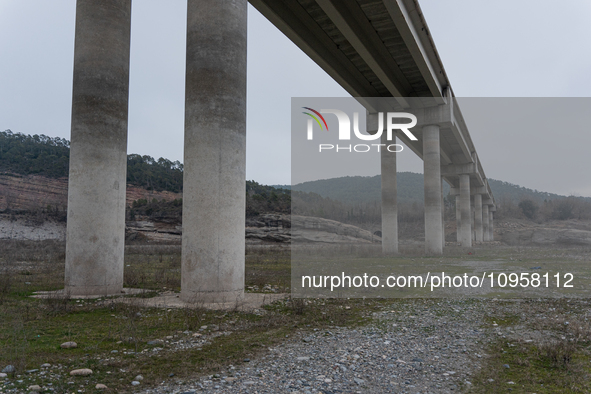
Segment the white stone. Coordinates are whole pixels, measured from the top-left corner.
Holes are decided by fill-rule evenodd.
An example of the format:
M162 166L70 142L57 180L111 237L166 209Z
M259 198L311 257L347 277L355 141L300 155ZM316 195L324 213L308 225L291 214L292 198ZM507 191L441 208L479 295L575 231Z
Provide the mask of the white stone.
M68 341L61 344L60 347L64 349L76 348L77 347L77 343L72 341Z
M92 374L94 372L90 369L84 368L86 369L77 369L70 372L70 375L73 376L87 376Z

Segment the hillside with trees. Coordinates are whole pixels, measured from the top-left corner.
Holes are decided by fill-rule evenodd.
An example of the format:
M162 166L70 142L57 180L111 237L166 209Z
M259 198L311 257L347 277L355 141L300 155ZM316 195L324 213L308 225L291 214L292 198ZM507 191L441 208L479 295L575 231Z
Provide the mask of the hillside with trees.
M70 141L57 137L53 138L43 135L25 135L7 130L0 133L0 172L8 172L23 175L39 175L52 178L68 177L69 169ZM182 175L183 165L177 161L173 162L163 158L156 159L145 155L130 154L127 158L127 183L150 190L161 191L168 191L177 193L182 191Z
M303 183L293 186L265 186L249 180L246 185L246 216L251 217L270 212L321 217L355 225L368 229L379 227L381 220L381 194L380 175L370 177L352 176ZM66 139L37 135L30 136L6 130L0 133L0 174L24 176L33 175L51 178L68 178L70 142ZM539 221L578 219L591 219L591 198L567 197L526 188L506 182L488 179L498 205L497 218L521 218ZM131 154L127 157L127 184L152 191L182 193L183 165L163 158L155 159L146 155ZM397 177L398 187L399 221L402 227L407 223L419 223L423 221L423 174L400 172ZM174 197L170 199L137 199L128 210L128 219L142 216L155 220L179 222L182 215L182 199ZM449 195L449 185L444 184L446 218L451 219L455 216L455 199Z

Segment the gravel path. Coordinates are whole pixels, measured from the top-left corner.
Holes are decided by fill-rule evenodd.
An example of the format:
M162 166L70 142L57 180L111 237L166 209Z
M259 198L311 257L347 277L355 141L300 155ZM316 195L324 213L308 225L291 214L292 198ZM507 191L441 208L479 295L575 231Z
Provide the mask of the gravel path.
M482 318L485 307L480 301L429 300L416 300L409 302L394 303L374 314L372 323L360 329L335 328L303 333L292 340L270 349L266 355L236 367L231 366L217 375L203 377L194 381L178 382L175 386L165 382L158 388L143 390L137 393L300 393L442 393L459 392L471 385L469 376L478 369L486 334L482 327Z

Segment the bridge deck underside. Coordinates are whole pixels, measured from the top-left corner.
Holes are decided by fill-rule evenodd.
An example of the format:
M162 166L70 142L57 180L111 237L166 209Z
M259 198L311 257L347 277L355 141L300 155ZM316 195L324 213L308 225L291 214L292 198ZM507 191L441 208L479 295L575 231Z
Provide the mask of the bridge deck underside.
M419 97L444 99L443 89L450 85L442 65L433 59L438 57L426 26L414 16L412 28L420 35L424 45L428 46L430 55L417 60L417 53L409 50L408 31L406 41L393 18L392 10L402 3L415 7L415 3L409 0L295 0L248 0L256 8L332 77L353 97ZM470 163L473 159L471 152L475 151L469 135L464 135L462 142L450 127L441 127L441 165ZM410 141L402 136L401 140L422 159L422 140L419 132L419 141ZM472 178L474 185L483 186L484 173ZM444 177L451 186L459 187L458 177ZM431 65L435 73L425 71L425 62ZM422 67L416 62L420 60L424 62ZM418 7L412 11L421 14ZM442 87L435 90L434 86Z

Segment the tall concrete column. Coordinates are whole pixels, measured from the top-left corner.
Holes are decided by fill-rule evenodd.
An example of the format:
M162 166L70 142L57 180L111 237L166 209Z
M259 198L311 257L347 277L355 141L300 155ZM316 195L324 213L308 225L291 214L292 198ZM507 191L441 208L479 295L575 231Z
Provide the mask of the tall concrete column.
M423 137L424 182L425 227L425 250L426 254L443 254L442 237L442 221L441 212L442 208L441 199L441 182L440 131L438 125L430 125L422 127Z
M490 241L494 241L495 239L493 223L493 210L492 212L489 208L488 213L488 240Z
M476 242L483 242L483 227L482 204L482 195L478 194L474 194L474 214L475 238Z
M381 149L381 200L382 230L382 250L384 255L392 255L398 253L398 226L397 203L397 182L396 153L390 152L386 149ZM382 136L382 144L388 144L386 132Z
M474 228L475 228L475 213L473 197L471 199L471 213L470 217L471 223L471 233L472 243L474 243L476 241Z
M460 231L461 225L461 214L460 195L456 194L455 198L456 208L456 230L457 242L460 243L461 241Z
M247 0L188 0L187 25L186 82L183 199L183 216L181 286L181 299L187 302L233 302L244 297L245 232L245 164L246 140L246 61L247 39Z
M465 247L472 247L472 232L470 192L470 176L466 174L459 175L460 191L460 202L461 216L460 239L461 245Z
M489 241L494 241L494 234L493 217L493 210L492 212L489 208Z
M69 178L66 247L65 290L73 295L103 295L120 293L123 285L127 145L131 5L131 0L77 0L76 18Z
M489 206L485 204L482 208L483 228L483 235L484 233L483 240L486 241L490 241L489 226Z
M442 233L442 248L445 248L445 203L443 191L443 183L444 181L442 177L441 179L441 213Z

